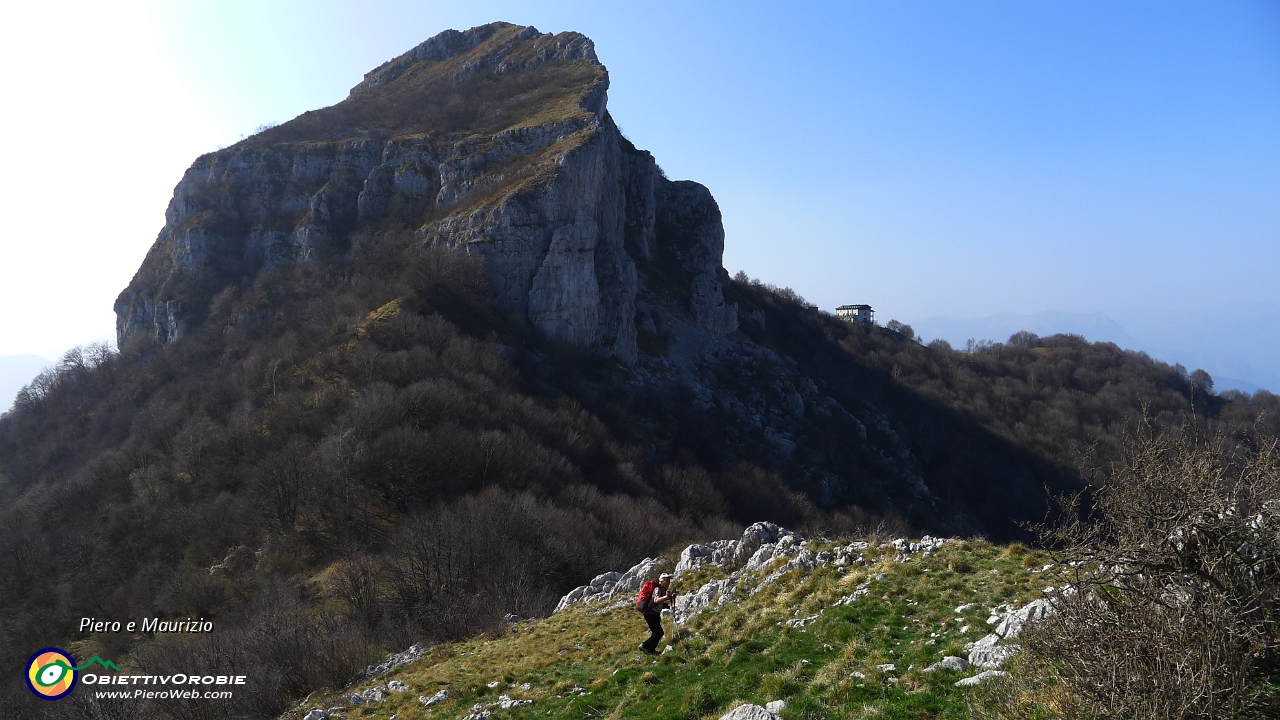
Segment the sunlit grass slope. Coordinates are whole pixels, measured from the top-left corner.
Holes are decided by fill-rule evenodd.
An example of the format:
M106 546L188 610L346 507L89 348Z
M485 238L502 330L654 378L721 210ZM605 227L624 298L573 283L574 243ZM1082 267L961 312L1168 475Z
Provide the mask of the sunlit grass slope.
M990 632L986 621L993 606L1025 604L1067 580L1043 553L1019 545L997 546L981 541L952 542L932 554L917 554L902 562L893 547L871 544L862 563L791 573L753 595L747 594L768 571L743 583L739 601L711 607L672 633L672 620L667 621L669 651L656 658L639 653L636 646L646 635L641 617L630 607L575 606L547 619L516 622L501 635L434 647L419 661L345 691L311 699L297 710L342 704L341 696L399 679L409 691L389 694L382 703L343 709L351 718L462 718L504 695L533 704L504 710L491 708L494 718L717 718L737 704L786 700L782 718L969 717L969 695L980 690L954 687L956 681L977 671L922 671L946 655L966 655L962 646ZM705 568L680 578L678 590L691 592L723 571ZM451 699L427 708L418 698L448 689ZM867 591L849 604L833 605L862 586ZM815 552L837 544L817 540L809 546ZM799 628L786 623L819 615Z

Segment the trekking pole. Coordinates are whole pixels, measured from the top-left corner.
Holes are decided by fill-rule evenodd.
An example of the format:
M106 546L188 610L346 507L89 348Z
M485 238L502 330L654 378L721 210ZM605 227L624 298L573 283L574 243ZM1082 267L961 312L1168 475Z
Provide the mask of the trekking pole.
M672 610L672 641L674 642L678 640L679 627L680 627L676 613L675 607Z

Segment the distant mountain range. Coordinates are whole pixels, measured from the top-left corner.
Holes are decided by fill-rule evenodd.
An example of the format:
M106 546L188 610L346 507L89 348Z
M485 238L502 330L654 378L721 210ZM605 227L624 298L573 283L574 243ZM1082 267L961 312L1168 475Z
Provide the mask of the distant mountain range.
M1109 341L1128 349L1152 351L1130 335L1116 322L1103 313L1072 313L1056 311L1042 311L1034 314L1002 313L978 318L932 317L910 323L916 333L927 341L938 338L945 339L954 346L961 347L970 339L1003 342L1016 332L1026 330L1042 336L1064 333L1081 335L1091 341Z
M15 397L19 390L26 385L44 368L54 363L37 355L20 355L0 356L0 412L6 412L12 405Z
M1005 342L1015 332L1026 330L1041 336L1057 334L1078 334L1093 342L1111 342L1125 349L1141 351L1166 362L1181 362L1191 370L1201 366L1214 377L1217 391L1236 389L1251 393L1263 388L1280 390L1280 378L1277 373L1258 368L1237 358L1210 357L1176 348L1152 345L1136 339L1114 320L1102 313L1076 313L1048 310L1030 314L1002 313L976 318L961 318L945 316L930 317L910 323L916 334L926 342L943 338L957 348L963 348L969 339Z

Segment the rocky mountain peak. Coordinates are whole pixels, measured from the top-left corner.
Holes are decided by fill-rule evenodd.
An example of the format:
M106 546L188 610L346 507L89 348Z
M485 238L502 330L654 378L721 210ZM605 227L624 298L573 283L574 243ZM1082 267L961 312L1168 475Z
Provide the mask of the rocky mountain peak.
M116 303L118 341L169 343L204 319L210 300L222 289L275 266L341 260L354 245L410 234L421 243L446 246L485 258L498 305L552 337L629 362L637 357L637 323L652 322L649 309L637 316L637 296L654 295L642 303L699 331L723 335L737 329L737 308L725 304L722 288L728 277L721 265L724 236L719 210L709 191L697 183L668 181L651 156L624 139L606 109L608 76L589 39L577 33L542 34L532 27L493 23L468 30L443 32L369 73L344 101L299 117L196 160L175 189L163 229L142 266ZM659 274L663 293L645 290Z
M540 63L550 59L566 61L579 59L597 61L593 41L578 33L542 34L533 26L517 26L502 22L495 22L463 32L451 29L441 32L400 56L389 61L366 74L363 81L351 90L352 96L390 83L417 63L439 63L467 53L499 34L499 42L479 57L471 59L466 66L469 71L487 68L500 73L510 72L514 69L527 69L533 63Z

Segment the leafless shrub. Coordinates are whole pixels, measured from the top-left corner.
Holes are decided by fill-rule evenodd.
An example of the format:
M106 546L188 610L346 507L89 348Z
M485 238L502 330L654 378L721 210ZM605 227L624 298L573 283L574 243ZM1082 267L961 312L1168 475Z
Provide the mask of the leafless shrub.
M1016 682L997 693L997 716L1030 717L1029 698L1055 705L1061 717L1191 718L1274 717L1280 706L1274 683L1280 651L1280 454L1276 440L1249 439L1239 443L1222 436L1208 436L1190 425L1179 432L1154 433L1148 428L1126 443L1123 459L1095 492L1091 518L1069 520L1044 536L1061 549L1061 559L1076 564L1075 594L1060 601L1058 613L1025 633L1025 655Z
M199 671L207 674L248 675L246 684L238 686L232 698L221 700L204 700L198 703L156 703L157 716L177 720L223 720L227 718L277 717L292 700L323 687L339 687L378 655L367 636L337 615L308 607L295 587L283 580L270 583L242 608L220 619L217 632L188 637L164 636L143 648L135 660L143 672Z
M367 557L359 557L339 569L336 576L338 594L362 620L372 627L382 616L382 604L378 583L379 569L375 561Z
M307 492L311 474L308 459L308 448L302 440L294 439L287 443L284 448L270 456L255 469L256 489L262 514L285 530L292 529L297 518L299 507Z

